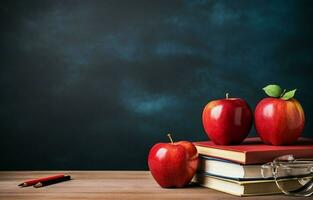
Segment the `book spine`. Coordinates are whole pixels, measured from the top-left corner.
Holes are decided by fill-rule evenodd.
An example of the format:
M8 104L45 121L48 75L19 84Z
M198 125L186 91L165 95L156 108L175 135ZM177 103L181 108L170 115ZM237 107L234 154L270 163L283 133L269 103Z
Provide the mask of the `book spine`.
M246 162L245 160L244 164L263 164L269 162L271 162L276 158L280 156L291 154L297 158L307 158L312 157L313 153L313 151L310 149L302 150L304 149L292 149L290 150L269 151L256 151L246 152Z

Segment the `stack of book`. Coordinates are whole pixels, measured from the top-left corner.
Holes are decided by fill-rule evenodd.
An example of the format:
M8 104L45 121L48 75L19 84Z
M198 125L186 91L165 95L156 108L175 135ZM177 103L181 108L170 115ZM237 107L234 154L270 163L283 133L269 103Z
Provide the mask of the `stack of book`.
M248 138L240 145L236 145L226 146L216 145L210 141L202 142L195 142L196 147L200 156L197 174L194 177L193 181L205 187L217 190L239 196L244 196L259 195L281 193L274 181L273 178L263 178L261 172L261 165L272 161L277 157L284 155L292 154L297 158L313 158L313 145L312 140L299 139L297 143L291 146L276 146L266 145L261 142L259 138ZM291 187L299 182L296 179L289 178L284 179L286 185Z

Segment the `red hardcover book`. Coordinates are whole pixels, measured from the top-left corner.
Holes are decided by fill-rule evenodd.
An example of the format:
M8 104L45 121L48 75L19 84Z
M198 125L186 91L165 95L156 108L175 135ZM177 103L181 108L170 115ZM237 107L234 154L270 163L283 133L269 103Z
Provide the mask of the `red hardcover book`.
M292 145L286 146L277 146L267 145L263 143L260 138L254 137L256 138L247 138L242 144L238 145L231 145L227 146L223 145L217 145L212 142L213 141L194 142L199 154L202 155L224 159L243 164L260 164L273 161L277 157L284 155L291 154L296 158L313 158L313 140L306 138L300 138L297 142Z

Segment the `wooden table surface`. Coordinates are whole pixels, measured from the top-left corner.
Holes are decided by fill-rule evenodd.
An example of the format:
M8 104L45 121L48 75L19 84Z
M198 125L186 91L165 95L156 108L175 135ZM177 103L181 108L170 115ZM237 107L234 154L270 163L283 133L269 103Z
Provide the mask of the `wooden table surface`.
M161 188L157 185L148 171L2 171L0 174L0 200L12 200L27 199L31 200L42 199L60 199L64 200L73 199L141 199L214 199L224 200L237 199L241 198L209 189L196 186L192 186L181 189L165 189ZM71 175L73 180L36 189L32 187L19 188L17 185L23 181L26 180L49 175L57 174L58 173L63 173ZM312 197L301 198L289 197L282 195L268 195L270 196L245 197L243 198L256 200L260 199L298 199L309 199Z

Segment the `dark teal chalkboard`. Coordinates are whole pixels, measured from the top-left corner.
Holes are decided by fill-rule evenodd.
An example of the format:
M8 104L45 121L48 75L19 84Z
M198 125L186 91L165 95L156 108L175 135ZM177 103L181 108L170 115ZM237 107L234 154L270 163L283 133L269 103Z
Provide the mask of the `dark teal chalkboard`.
M304 107L307 120L304 136L313 137L313 94L312 90L313 44L313 1L286 0L260 1L221 0L217 1L192 0L188 1L118 1L1 1L0 12L1 18L0 47L0 169L147 169L146 158L150 147L156 142L167 141L166 134L171 131L175 140L206 140L201 121L201 113L204 106L210 99L223 98L227 91L231 96L245 98L253 109L264 95L261 88L270 83L276 83L287 89L298 88L296 97ZM249 136L256 135L253 128Z

